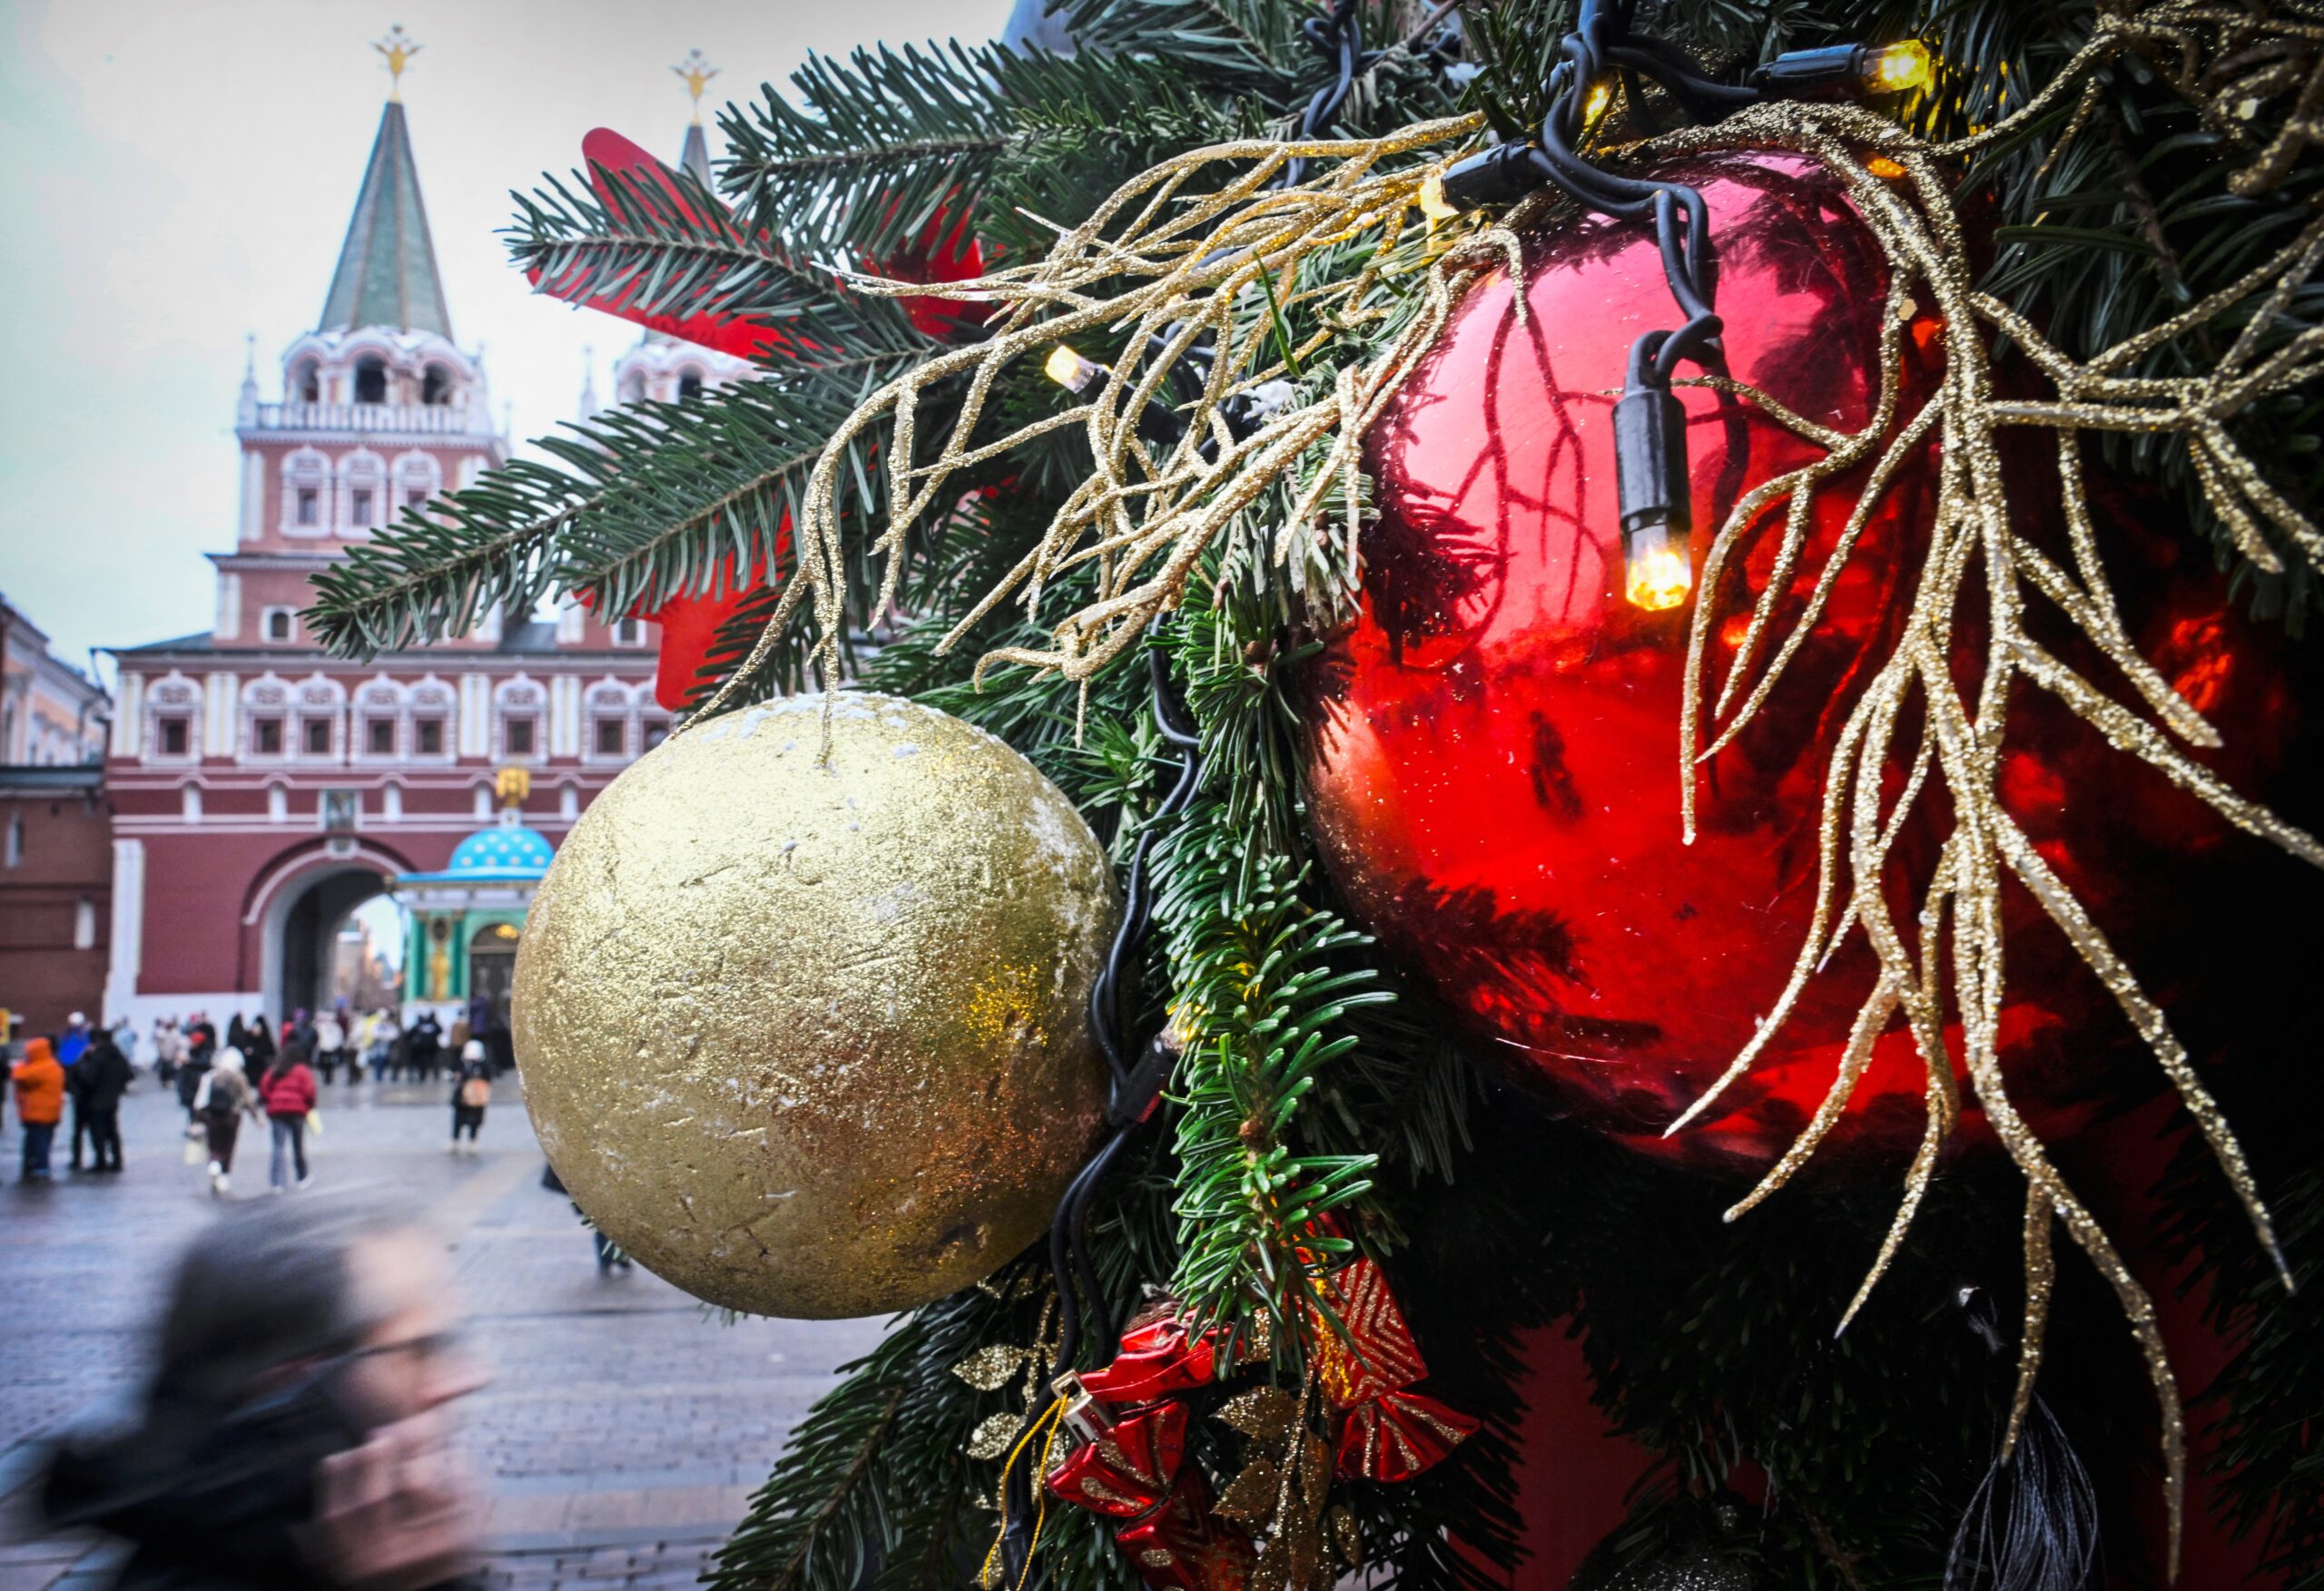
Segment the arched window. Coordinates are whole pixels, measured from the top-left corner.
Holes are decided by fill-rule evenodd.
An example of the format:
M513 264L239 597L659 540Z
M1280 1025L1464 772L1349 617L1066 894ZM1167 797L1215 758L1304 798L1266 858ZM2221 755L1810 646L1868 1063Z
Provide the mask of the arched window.
M495 688L494 702L496 721L495 756L510 762L529 763L539 760L547 753L546 692L522 675L503 682Z
M300 361L293 370L289 386L292 401L308 404L319 403L320 399L320 363L310 358Z
M200 688L182 675L173 673L154 683L146 693L147 732L143 741L146 761L191 761L199 756L201 705L202 702Z
M387 486L385 466L378 456L365 451L348 456L340 464L341 495L341 524L350 535L366 535L384 523L385 494Z
M633 707L630 691L617 681L606 680L588 690L583 747L584 761L595 762L617 763L628 761L633 754Z
M289 755L297 730L290 710L290 692L285 683L269 674L248 683L242 692L245 743L242 756L247 760L278 761Z
M680 370L677 389L680 401L698 398L704 389L704 379L700 369L689 367Z
M321 536L326 530L327 509L325 501L329 486L329 463L321 453L309 448L301 448L287 456L282 464L282 531L288 535Z
M356 692L352 750L357 759L373 761L395 760L401 749L401 720L404 692L391 681L383 678L366 683Z
M411 724L409 748L411 756L449 761L456 753L453 731L454 700L452 690L442 682L430 679L416 683L409 692L409 705Z
M391 520L407 511L417 511L441 488L441 466L432 456L415 451L399 456L393 466L393 496L389 506Z
M452 402L453 381L450 371L440 364L429 364L424 371L420 397L423 405L433 407L448 406Z
M387 399L387 368L385 362L376 355L367 355L359 360L355 368L354 402L369 404L384 403Z

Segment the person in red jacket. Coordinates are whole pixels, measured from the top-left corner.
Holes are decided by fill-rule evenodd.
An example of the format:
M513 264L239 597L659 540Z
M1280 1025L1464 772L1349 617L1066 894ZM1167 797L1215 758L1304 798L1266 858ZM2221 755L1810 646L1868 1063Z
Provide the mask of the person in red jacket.
M271 1187L278 1193L291 1188L294 1167L297 1187L305 1188L311 1181L303 1144L304 1131L318 1097L315 1075L296 1047L287 1047L278 1054L260 1079L259 1094L271 1129Z
M22 1180L28 1183L51 1181L50 1153L56 1127L62 1117L67 1076L47 1038L37 1037L27 1040L25 1058L10 1068L23 1134Z

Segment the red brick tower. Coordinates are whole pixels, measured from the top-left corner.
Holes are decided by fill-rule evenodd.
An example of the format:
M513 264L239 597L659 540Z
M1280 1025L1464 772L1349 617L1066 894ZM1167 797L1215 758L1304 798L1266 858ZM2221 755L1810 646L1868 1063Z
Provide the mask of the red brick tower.
M468 637L358 664L328 658L300 621L313 575L439 490L463 486L505 457L479 358L456 344L428 226L403 105L392 96L385 108L318 326L283 353L280 400L263 401L254 368L244 378L237 416L242 495L233 545L215 554L218 615L212 631L114 651L121 675L106 779L117 809L108 1010L153 1016L317 1006L330 987L331 939L349 909L382 889L382 875L441 869L458 841L494 815L494 770L519 766L531 774L523 820L555 843L593 796L667 728L652 698L654 627L633 620L607 626L576 606L547 614L488 614ZM449 996L468 994L466 947L456 948ZM399 76L410 47L398 34L380 47Z

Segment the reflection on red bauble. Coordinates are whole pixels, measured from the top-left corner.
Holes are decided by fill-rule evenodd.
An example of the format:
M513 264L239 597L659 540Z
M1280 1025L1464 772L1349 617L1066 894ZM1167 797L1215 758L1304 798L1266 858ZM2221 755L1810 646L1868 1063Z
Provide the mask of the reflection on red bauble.
M1780 1154L1824 1096L1874 968L1859 934L1834 958L1751 1075L1677 1138L1659 1133L1724 1070L1783 988L1810 919L1824 771L1847 710L1896 642L1917 575L1934 486L1935 452L1902 475L1867 527L1821 618L1754 726L1700 772L1698 841L1680 843L1678 732L1687 612L1645 613L1622 599L1610 411L1634 337L1676 321L1649 228L1583 218L1529 240L1523 323L1505 276L1481 282L1368 443L1381 514L1366 538L1361 617L1331 643L1315 673L1313 822L1326 863L1357 916L1425 977L1515 1075L1614 1135L1704 1164L1762 1166ZM1713 221L1728 371L1810 419L1853 430L1873 412L1887 270L1875 241L1821 166L1797 157L1732 153L1671 168L1703 192ZM2160 994L2220 955L2185 936L2187 893L2216 889L2206 863L2245 841L2030 687L2017 688L2002 785L2003 800ZM2269 637L2236 619L2210 572L2163 571L2172 544L2122 523L2107 544L2136 642L2222 730L2230 750L2212 765L2247 787L2281 760L2296 715ZM2011 995L2002 1020L2003 1066L2036 1130L2071 1132L2105 1065L2136 1048L2110 999L2014 885L2004 889ZM1821 453L1742 403L1685 388L1698 557L1734 502L1751 487ZM1924 1066L1901 1026L1885 1036L1828 1152L1903 1157L1922 1134ZM1714 688L1772 571L1781 515L1762 521L1718 593L1708 678ZM1821 496L1809 549L1779 608L1779 635L1798 614L1856 499L1848 480ZM1908 924L1948 818L1928 799L1893 854L1915 886L1891 901ZM2054 476L2032 452L2011 467L2027 532L2054 545ZM1934 389L1942 344L1925 322L1907 339L1907 406ZM2120 678L2070 634L2043 629L2039 637L2112 690ZM1962 678L1974 679L1984 647L1973 613L1962 616Z

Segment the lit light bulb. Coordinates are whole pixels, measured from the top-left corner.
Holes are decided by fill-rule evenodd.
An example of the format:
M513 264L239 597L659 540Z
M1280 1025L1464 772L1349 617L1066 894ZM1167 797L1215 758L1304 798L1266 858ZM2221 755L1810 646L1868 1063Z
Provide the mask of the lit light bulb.
M1085 389L1104 367L1086 358L1069 346L1059 344L1048 355L1043 367L1045 374L1053 381L1077 394Z
M1690 550L1685 539L1673 539L1667 526L1650 525L1639 528L1625 537L1625 597L1632 605L1648 612L1666 612L1685 603L1693 585Z
M1433 171L1424 178L1418 195L1418 205L1429 221L1434 223L1454 219L1461 212L1446 198L1443 171Z
M1877 94L1896 93L1921 88L1931 80L1933 66L1930 52L1921 41L1915 39L1897 42L1867 53L1860 69L1860 78L1866 92Z
M1583 105L1583 125L1585 133L1595 127L1610 106L1614 90L1614 80L1610 77L1602 77L1590 84L1585 95Z

